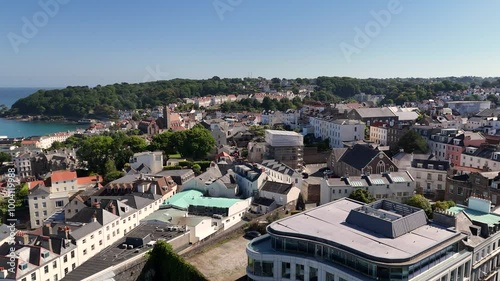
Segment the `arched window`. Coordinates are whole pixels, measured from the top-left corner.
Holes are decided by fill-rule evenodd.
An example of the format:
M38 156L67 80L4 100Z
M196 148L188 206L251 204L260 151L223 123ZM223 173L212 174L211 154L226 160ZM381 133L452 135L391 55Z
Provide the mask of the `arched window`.
M377 165L376 168L377 175L378 174L380 174L385 172L385 163L381 160L380 160Z
M366 168L368 169L367 170L368 174L372 174L372 167L370 166Z
M391 165L390 164L389 171L390 172L394 172L394 167Z

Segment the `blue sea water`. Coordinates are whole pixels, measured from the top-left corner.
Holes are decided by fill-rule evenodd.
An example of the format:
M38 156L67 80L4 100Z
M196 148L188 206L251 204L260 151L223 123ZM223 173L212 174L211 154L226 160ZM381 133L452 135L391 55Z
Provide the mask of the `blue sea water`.
M64 123L30 122L4 119L0 118L0 136L17 137L39 136L57 132L61 132L70 130L72 131L77 128L81 128L83 127L73 124ZM19 99L30 95L38 90L40 88L0 88L0 105L3 104L10 107Z

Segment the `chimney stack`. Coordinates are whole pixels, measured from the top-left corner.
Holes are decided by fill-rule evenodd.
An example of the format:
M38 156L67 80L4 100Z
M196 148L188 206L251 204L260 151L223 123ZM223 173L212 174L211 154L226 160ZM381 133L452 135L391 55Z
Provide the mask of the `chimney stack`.
M110 203L109 208L108 206L108 211L113 214L116 215L116 205L115 207L114 203Z
M45 236L49 236L53 233L52 232L51 224L49 223L45 224L44 224L42 228L42 234Z

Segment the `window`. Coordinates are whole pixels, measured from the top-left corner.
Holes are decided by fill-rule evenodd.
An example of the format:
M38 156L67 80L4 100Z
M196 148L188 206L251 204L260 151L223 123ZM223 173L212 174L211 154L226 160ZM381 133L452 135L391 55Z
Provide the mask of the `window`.
M67 275L69 271L68 268L65 268L64 271L65 275Z
M64 205L64 201L63 200L59 200L55 202L56 207L63 207Z
M54 269L57 268L57 261L54 261L53 263L53 267Z
M296 264L296 266L295 279L298 280L304 281L304 265L298 264Z
M326 271L325 281L335 281L335 275L331 273L327 272Z
M36 280L36 273L32 273L31 276L31 278L33 281Z
M335 189L332 189L332 193L335 194Z
M47 206L46 202L42 202L42 207L44 208L48 207Z
M291 264L287 262L282 262L282 272L281 277L283 278L290 279L291 277Z
M66 254L63 258L63 262L66 263L68 259Z
M453 194L454 192L454 187L451 183L449 186L449 193Z
M95 245L93 245L95 244L91 245L91 250L95 250Z
M47 216L47 211L45 209L43 212L44 217L45 216Z
M54 276L54 281L58 281L58 276L56 273Z
M75 253L74 249L71 253L71 258L74 258L75 257Z
M83 255L86 255L87 253L87 249L84 249L83 251Z
M44 273L48 273L49 272L49 268L50 267L46 266L44 268Z
M438 180L441 181L443 180L443 175L442 174L438 174Z
M37 210L35 213L35 217L39 217L39 212Z
M90 239L94 239L94 235L92 234L90 237Z
M102 240L99 240L99 245L102 245Z
M82 244L85 244L86 243L86 239L83 239L82 242Z
M34 203L34 208L37 209L38 207L38 203Z
M427 175L427 180L432 180L432 175L433 174L429 173Z
M76 267L76 264L74 262L72 265L72 269L73 271Z

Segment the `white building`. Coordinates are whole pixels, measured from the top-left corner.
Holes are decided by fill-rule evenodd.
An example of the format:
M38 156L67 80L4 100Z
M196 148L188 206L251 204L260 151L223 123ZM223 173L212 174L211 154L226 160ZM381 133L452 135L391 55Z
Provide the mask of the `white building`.
M415 189L415 182L412 176L409 172L394 172L392 173L376 174L359 176L335 178L327 178L322 180L320 186L320 204L324 204L344 197L348 197L353 191L359 188L366 189L375 199L388 199L400 202L403 202L413 196Z
M130 159L130 167L136 170L142 170L145 166L149 171L150 169L149 173L154 174L159 172L163 170L163 153L160 151L151 152L147 151L148 152L135 153Z
M341 119L333 119L330 117L310 117L309 120L314 129L314 134L316 138L326 139L330 139L330 147L335 148L339 148L344 146L343 142L362 140L364 136L365 123L357 120Z

